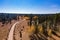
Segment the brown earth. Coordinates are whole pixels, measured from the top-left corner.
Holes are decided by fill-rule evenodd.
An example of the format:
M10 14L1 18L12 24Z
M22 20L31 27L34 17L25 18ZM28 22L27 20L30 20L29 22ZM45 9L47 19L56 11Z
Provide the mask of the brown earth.
M12 20L10 25L10 23L6 24L5 23L2 27L2 23L0 21L0 40L7 40L7 39L11 26L17 21L13 20Z
M14 40L22 40L20 39L25 40L27 39L28 40L29 38L27 33L26 30L28 27L27 21L28 22L26 19L25 21L20 23L16 25L14 33ZM20 31L22 34L22 39L20 36Z

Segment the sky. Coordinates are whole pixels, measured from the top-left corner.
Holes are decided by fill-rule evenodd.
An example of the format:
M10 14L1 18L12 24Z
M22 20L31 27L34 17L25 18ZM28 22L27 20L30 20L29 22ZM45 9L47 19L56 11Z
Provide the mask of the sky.
M0 13L59 13L60 11L60 0L0 0Z

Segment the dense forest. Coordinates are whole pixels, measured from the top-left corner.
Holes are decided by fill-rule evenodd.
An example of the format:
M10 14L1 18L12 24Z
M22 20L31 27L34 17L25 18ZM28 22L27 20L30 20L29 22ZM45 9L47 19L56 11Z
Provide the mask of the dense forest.
M3 25L4 23L8 22L8 23L12 21L10 20L17 20L17 16L26 16L30 17L30 21L32 21L34 16L38 16L38 20L40 20L39 23L41 23L45 21L48 21L49 20L53 22L53 21L59 23L60 19L60 13L54 14L18 14L6 13L0 13L0 23L1 21Z
M16 14L12 14L0 13L0 23L1 21L3 25L4 24L7 22L8 23L12 21L10 20L17 20L16 16L17 18L17 15Z

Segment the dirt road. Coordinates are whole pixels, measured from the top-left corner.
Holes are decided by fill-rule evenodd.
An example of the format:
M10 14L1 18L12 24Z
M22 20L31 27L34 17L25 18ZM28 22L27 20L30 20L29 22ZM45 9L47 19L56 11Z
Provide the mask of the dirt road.
M20 23L19 22L19 21L14 24L13 25L11 28L10 33L9 31L8 39L6 40L13 40L13 35L16 24ZM24 20L20 21L21 22L22 22L26 19L22 19Z

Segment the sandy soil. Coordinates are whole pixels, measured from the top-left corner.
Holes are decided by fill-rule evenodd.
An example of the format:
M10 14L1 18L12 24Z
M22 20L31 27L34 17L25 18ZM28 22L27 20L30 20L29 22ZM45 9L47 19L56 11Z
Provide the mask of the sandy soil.
M14 39L17 40L22 40L20 39L25 40L27 40L25 39L29 40L28 33L26 31L27 27L28 29L28 25L27 22L29 21L24 21L24 22L17 24L14 32ZM20 37L20 31L22 33L22 37Z
M10 23L6 24L5 23L3 27L2 24L0 21L0 40L6 40L8 36L11 26L15 23L15 20L12 20L11 25Z

